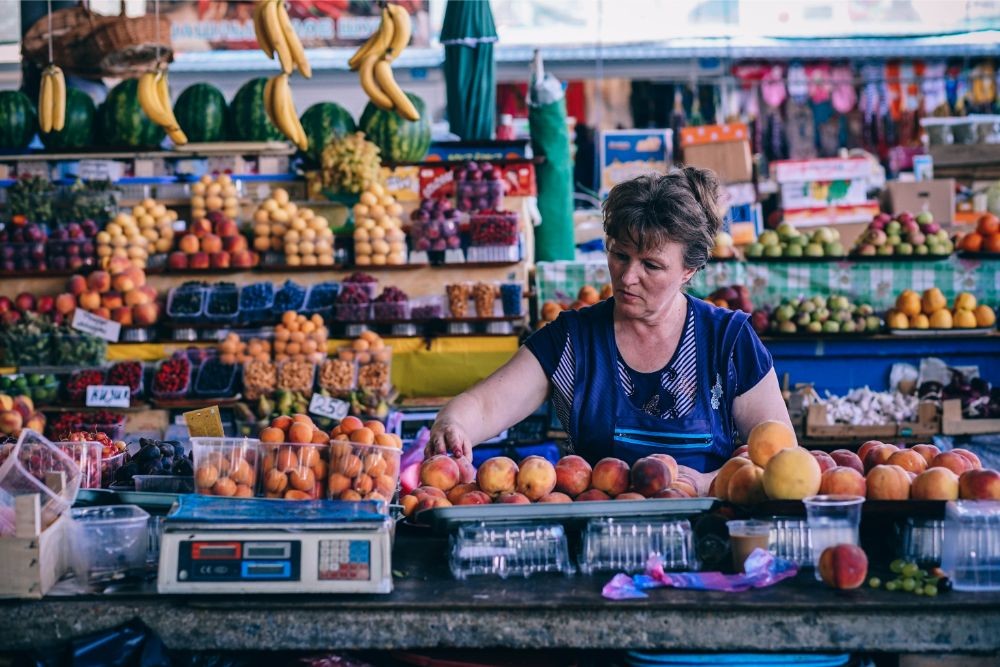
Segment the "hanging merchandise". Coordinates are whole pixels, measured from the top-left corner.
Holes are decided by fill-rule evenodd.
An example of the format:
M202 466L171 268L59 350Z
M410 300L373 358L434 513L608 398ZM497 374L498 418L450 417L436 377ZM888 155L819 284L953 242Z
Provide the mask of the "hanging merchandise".
M349 60L350 68L359 72L361 87L376 107L385 111L394 111L407 121L420 121L420 114L410 94L403 91L396 81L390 64L398 57L410 42L412 23L408 12L399 4L389 4L383 8L381 22L375 32L355 53Z
M809 78L805 68L801 63L794 63L788 66L787 77L788 94L794 102L805 103L808 99L810 90L809 85Z
M992 61L986 60L974 67L971 73L971 91L970 98L971 106L970 113L988 113L992 110L992 106L996 96L996 90L995 69Z
M683 94L680 86L676 86L674 90L673 108L670 117L669 127L672 131L673 141L673 155L677 156L681 155L682 150L680 140L681 130L687 126L687 117L684 111L683 100Z
M140 76L138 84L138 99L144 113L165 131L175 145L180 146L187 144L188 140L174 114L170 99L169 88L166 63L160 60L159 38L159 13L160 5L159 0L154 0L156 22L157 44L157 61L153 70L144 73Z
M573 166L569 151L570 145L566 123L565 93L560 82L553 75L544 73L540 52L536 51L532 66L532 74L528 92L529 126L534 155L545 156L545 161L535 166L538 194L538 207L542 221L535 234L537 261L572 260L575 255L573 223Z
M493 16L488 0L449 0L446 7L440 39L445 48L444 72L447 98L447 113L451 131L467 142L492 139L495 128L496 92L496 68L493 45L498 40Z
M921 82L921 91L923 99L923 107L925 115L949 115L948 102L945 82L946 66L944 62L925 63L924 70L924 77Z
M809 104L790 99L786 106L788 153L790 159L808 159L817 157L815 134L815 121L812 109Z
M305 78L311 78L311 69L300 40L293 28L283 0L256 0L253 15L253 23L257 44L272 61L277 54L283 73L290 74L297 68Z
M853 72L851 67L847 65L844 65L833 68L831 78L833 85L831 97L834 108L839 114L847 114L856 108L858 99L853 80Z
M48 26L48 56L49 64L43 71L38 106L39 127L43 133L60 132L63 128L65 123L66 107L66 86L63 71L53 61L52 13L51 0L48 0L47 14Z

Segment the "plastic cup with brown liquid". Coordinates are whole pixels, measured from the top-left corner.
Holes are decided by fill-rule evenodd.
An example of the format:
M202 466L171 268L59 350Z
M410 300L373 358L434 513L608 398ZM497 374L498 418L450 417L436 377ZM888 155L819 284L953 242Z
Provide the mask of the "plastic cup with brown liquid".
M734 569L738 572L743 572L746 559L757 547L768 551L771 523L767 521L751 520L735 520L726 522L729 531L732 556Z

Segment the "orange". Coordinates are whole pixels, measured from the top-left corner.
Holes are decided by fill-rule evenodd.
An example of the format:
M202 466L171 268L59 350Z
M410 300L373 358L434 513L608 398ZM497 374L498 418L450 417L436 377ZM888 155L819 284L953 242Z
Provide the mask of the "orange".
M296 321L296 311L285 311L282 315L281 321L285 326L290 328L290 325Z
M972 232L963 237L960 243L961 249L968 252L979 252L982 250L983 242L983 236L977 232Z
M364 425L361 420L353 416L347 416L340 422L339 428L344 435L349 435L354 431L364 427Z
M271 426L280 429L286 432L291 425L293 420L290 416L279 416L273 420Z
M989 235L985 240L983 251L991 253L1000 253L1000 233Z
M979 218L977 226L977 231L984 236L992 235L1000 233L1000 219L991 213L987 213Z
M371 429L364 427L351 431L350 438L351 442L367 445L374 444L375 439L375 435Z
M306 444L312 442L313 426L310 424L298 423L294 423L289 430L288 435L288 442Z
M906 290L899 295L896 301L896 309L908 316L913 317L921 312L921 302L920 295L911 290Z
M369 420L364 423L364 426L372 431L376 436L381 434L385 434L385 428L381 421L373 420Z
M274 427L267 427L260 432L260 441L267 443L279 443L284 442L285 434L280 428Z

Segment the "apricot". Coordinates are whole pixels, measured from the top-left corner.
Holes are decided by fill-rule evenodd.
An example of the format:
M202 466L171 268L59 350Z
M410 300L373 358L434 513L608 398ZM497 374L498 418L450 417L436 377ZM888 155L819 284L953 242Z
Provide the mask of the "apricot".
M698 497L698 493L697 486L692 482L685 478L679 478L673 482L669 488L680 491L689 497Z
M839 449L830 453L831 458L833 459L838 467L845 467L853 469L863 475L865 471L863 463L857 454L845 449Z
M334 438L331 442L330 449L331 456L335 458L340 458L349 456L354 452L354 447L347 441Z
M464 494L456 501L452 501L454 505L458 506L473 505L486 505L492 503L492 499L486 494L481 491L474 490Z
M666 463L653 457L645 457L636 461L632 467L630 477L633 491L644 497L650 497L656 493L670 486L672 479L671 471Z
M448 455L440 454L431 457L422 463L420 469L420 480L422 485L436 487L446 492L458 484L460 477L460 470L455 460Z
M350 432L349 437L350 441L354 443L366 445L373 445L375 441L375 435L370 429L363 427Z
M499 504L530 504L530 499L521 493L515 492L508 492L506 493L501 493L497 498L495 502Z
M916 476L911 485L910 497L916 500L957 500L960 492L959 477L947 468L938 467L925 470Z
M374 485L375 491L389 498L395 493L397 485L396 479L394 477L383 474L374 478Z
M920 474L927 468L927 462L919 452L904 449L895 452L887 459L887 464L898 465L909 472Z
M276 457L275 465L278 470L285 472L295 469L299 466L298 458L292 447L283 447L278 450Z
M234 468L230 472L229 476L236 484L252 485L254 481L254 472L250 465L244 460L240 459Z
M573 502L573 499L567 494L557 491L553 491L539 499L538 503L568 503Z
M922 296L922 310L924 314L930 316L947 307L947 301L940 289L935 287L925 291Z
M538 456L530 456L521 461L516 478L516 491L526 497L531 501L536 501L554 490L556 483L556 472L554 466L545 458Z
M251 486L244 484L237 484L235 492L233 497L246 498L252 498L254 494Z
M616 496L627 491L630 483L630 469L627 463L619 459L609 457L600 460L594 467L591 478L592 489L600 490L609 496Z
M722 500L728 500L729 482L732 475L739 469L745 466L751 466L754 464L747 458L738 457L727 460L719 470L713 481L712 487L709 494Z
M321 461L319 451L314 447L302 447L296 449L298 450L299 466L314 467L319 462Z
M789 426L782 422L770 420L757 424L751 431L747 439L748 453L751 461L756 465L765 468L769 460L781 450L797 447L797 440L794 432Z
M281 443L285 442L285 432L279 428L271 426L263 429L260 434L260 441L266 443Z
M851 544L839 544L825 549L821 554L818 565L819 572L823 581L833 588L844 590L855 589L861 586L867 577L868 567L868 560L864 551L858 546Z
M590 486L591 482L592 468L586 460L576 455L570 455L559 460L555 466L556 478L556 490L571 497L577 496L587 490Z
M334 470L352 478L359 474L362 469L362 460L357 456L349 453L349 455L338 458L333 461L331 466Z
M227 477L223 477L218 479L212 488L212 493L217 496L224 496L229 497L235 495L237 484Z
M633 492L627 492L620 494L613 499L617 500L645 500L647 497L639 493Z
M456 460L460 473L460 483L471 483L475 481L476 475L476 469L470 460L464 457L459 457Z
M370 452L362 456L362 465L363 471L372 476L377 476L385 473L387 466L385 460L379 452Z
M359 493L362 497L365 496L374 489L374 483L370 476L361 474L354 478L352 488Z
M364 422L364 427L372 431L374 435L383 435L386 433L384 424L382 422L375 420L371 420Z
M408 517L412 515L419 501L416 496L409 494L402 497L401 500L402 509L404 516Z
M340 473L334 472L329 475L328 480L328 492L331 497L338 497L342 492L350 489L353 479Z
M416 488L412 493L418 497L425 496L430 496L437 498L446 499L446 495L445 492L435 487L426 486L422 486Z
M970 470L962 473L959 479L959 495L962 499L975 500L1000 500L1000 472L990 469L982 469L978 470Z
M195 475L195 480L196 484L199 489L211 489L219 477L219 471L217 467L211 464L206 463L199 466Z
M830 455L825 452L817 450L810 450L810 452L820 466L821 472L831 469L837 465L835 460Z
M949 451L941 453L934 457L928 467L930 468L941 467L947 468L957 475L962 475L963 473L974 469L972 462L967 458L961 454L954 451Z
M764 473L763 482L768 498L780 500L799 500L817 493L820 487L821 477L820 467L815 458L805 449L796 447L779 451L770 459Z
M446 496L449 501L457 505L462 496L472 491L477 491L478 489L477 485L473 483L459 483L447 492Z
M928 466L929 467L934 457L940 453L940 449L932 444L917 444L910 447L910 450L918 453L924 458Z
M963 448L953 448L951 451L964 457L972 464L972 469L982 469L982 465L978 456L971 451Z
M309 415L302 413L297 413L292 416L292 423L298 423L307 424L313 426L314 423L312 419Z
M285 492L284 497L287 500L310 500L314 498L311 493L301 490L294 489L290 489Z
M290 485L296 489L304 491L310 490L314 487L316 480L315 475L311 468L306 467L292 471L289 477Z
M321 445L325 445L329 443L329 438L326 433L321 430L314 428L311 441L314 444Z
M857 469L844 466L838 466L822 472L819 494L866 496L866 481L864 475Z
M293 422L292 418L289 416L279 416L274 419L271 424L271 427L280 429L285 433L289 429Z
M340 500L347 501L358 501L362 500L362 496L356 491L352 489L347 489L340 494Z
M658 454L652 454L648 457L661 461L666 464L670 471L671 480L676 481L680 473L679 472L678 465L674 457L666 454L656 453Z
M880 464L871 469L866 476L867 493L866 497L870 500L905 500L909 498L911 482L909 475L904 469L896 465Z
M362 421L356 417L352 416L348 416L343 419L339 425L341 432L346 435L350 435L353 431L365 427Z
M515 491L518 466L514 461L507 457L494 457L483 462L477 471L476 481L481 491L489 495L495 497L502 493L509 493Z
M767 498L763 483L764 470L756 465L742 466L735 470L729 478L727 493L728 500L733 503L743 505L749 505L764 502Z
M915 316L921 313L921 302L920 295L911 290L906 290L897 297L895 306L897 310L909 317Z
M897 446L890 444L881 444L870 449L863 460L864 465L867 471L878 465L886 464L893 453L899 450Z
M593 501L604 501L612 499L608 494L598 489L591 489L579 495L575 499L576 502Z

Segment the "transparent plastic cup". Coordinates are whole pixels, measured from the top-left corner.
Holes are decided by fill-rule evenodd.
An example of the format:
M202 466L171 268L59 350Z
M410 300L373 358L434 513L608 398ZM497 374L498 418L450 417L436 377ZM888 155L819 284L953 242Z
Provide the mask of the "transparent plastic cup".
M859 545L859 529L861 514L861 507L865 499L859 496L843 495L817 495L803 499L806 510L811 542L812 562L817 580L821 580L818 567L819 558L826 548L840 544Z
M941 568L949 575L955 590L970 591L1000 591L1000 501L954 501L947 504L944 526L944 538L941 557Z
M261 493L267 498L293 500L315 500L325 498L326 494L329 454L329 446L325 443L300 444L294 443L262 443L260 444L261 460Z
M727 522L730 538L733 566L738 573L744 571L745 561L754 550L758 548L768 550L769 548L772 525L770 521L750 520L733 520Z
M194 458L196 494L232 497L254 497L258 474L258 453L259 440L246 438L191 438Z

